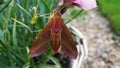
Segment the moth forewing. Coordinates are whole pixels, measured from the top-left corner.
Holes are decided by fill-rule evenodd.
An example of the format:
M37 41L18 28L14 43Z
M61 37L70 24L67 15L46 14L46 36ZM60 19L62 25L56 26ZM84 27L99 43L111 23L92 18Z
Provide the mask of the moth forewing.
M76 46L76 45L73 38L71 33L65 24L63 22L63 29L61 35L61 49L64 54L70 57L75 59L77 57L78 53Z
M50 24L48 23L43 29L40 33L36 40L34 42L30 50L30 55L31 57L35 57L41 55L47 51L48 47L49 40L50 36Z

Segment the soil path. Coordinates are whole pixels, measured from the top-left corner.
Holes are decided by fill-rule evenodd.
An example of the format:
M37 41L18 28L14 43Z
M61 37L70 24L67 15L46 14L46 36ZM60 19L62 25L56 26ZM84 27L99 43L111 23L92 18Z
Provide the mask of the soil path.
M119 44L120 40L120 37L117 36L112 32L109 24L111 23L96 10L92 10L91 12L90 10L82 21L77 20L73 20L71 24L72 25L79 29L84 35L87 39L88 45L89 55L87 60L83 66L83 68L120 68L120 42Z

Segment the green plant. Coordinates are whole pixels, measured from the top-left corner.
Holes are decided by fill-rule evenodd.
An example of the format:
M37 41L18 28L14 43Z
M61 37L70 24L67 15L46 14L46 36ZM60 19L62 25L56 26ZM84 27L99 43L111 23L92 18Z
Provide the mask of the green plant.
M102 14L106 16L107 16L107 17L111 22L112 25L114 29L114 32L118 35L120 35L120 9L119 5L120 1L118 0L108 0L110 1L104 0L98 0L99 6L100 4L99 8Z

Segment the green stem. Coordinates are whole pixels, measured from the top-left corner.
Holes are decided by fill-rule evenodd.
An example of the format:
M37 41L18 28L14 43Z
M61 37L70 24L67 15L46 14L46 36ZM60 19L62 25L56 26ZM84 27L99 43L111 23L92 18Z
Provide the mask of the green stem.
M70 22L78 16L84 12L84 10L81 10L75 14L72 18L71 20L70 18L70 20L66 22L66 24Z

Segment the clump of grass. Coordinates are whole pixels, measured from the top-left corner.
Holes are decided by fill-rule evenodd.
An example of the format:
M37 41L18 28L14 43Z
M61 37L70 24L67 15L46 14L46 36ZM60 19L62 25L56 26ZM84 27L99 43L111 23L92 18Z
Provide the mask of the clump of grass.
M110 1L106 0L98 0L98 2L100 6L99 5L101 13L108 17L108 20L109 18L114 29L114 32L118 35L120 35L120 10L119 3L120 5L120 0L108 0Z

